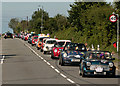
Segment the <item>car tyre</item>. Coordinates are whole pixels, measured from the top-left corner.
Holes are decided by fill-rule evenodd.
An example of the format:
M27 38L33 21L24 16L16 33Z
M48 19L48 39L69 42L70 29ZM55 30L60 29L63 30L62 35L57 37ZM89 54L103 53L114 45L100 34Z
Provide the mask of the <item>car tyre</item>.
M82 77L85 77L85 74L83 68L82 70L82 74L81 72Z
M39 50L39 47L37 47L37 50Z
M42 48L40 51L43 52Z
M43 50L43 54L46 54L48 52L44 51Z
M82 74L79 68L79 73L80 77Z
M61 61L61 66L64 66L65 64L62 59Z

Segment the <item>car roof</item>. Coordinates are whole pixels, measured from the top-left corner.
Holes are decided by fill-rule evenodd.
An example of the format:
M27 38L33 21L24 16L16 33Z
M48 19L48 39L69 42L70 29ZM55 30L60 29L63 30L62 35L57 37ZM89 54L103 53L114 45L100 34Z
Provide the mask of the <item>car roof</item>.
M72 42L69 40L55 40L58 42L62 42L66 41L67 42Z
M46 41L51 40L56 40L58 39L49 38L51 39L46 39Z
M70 43L73 44L82 44L85 45L83 43Z
M48 37L49 38L48 36L43 36L41 37L37 37L40 38L44 38Z
M99 50L94 50L92 51L87 51L88 53L97 52L108 52L111 53L109 51L105 51Z

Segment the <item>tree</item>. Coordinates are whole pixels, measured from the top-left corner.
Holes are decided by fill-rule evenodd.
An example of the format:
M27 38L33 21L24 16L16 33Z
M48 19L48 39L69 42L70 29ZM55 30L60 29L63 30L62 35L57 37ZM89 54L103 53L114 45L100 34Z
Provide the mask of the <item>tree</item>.
M12 27L14 34L16 32L17 28L16 28L19 22L19 19L15 18L12 18L9 23L10 24L8 24L11 29Z

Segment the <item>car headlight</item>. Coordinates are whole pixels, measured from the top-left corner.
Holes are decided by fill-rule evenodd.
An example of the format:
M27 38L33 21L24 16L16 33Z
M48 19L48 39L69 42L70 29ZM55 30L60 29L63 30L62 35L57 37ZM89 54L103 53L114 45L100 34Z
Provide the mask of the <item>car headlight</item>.
M86 62L87 66L91 66L91 62L87 62L87 64Z
M57 52L57 49L55 49L54 52Z
M64 52L63 57L67 57L67 54L65 53Z
M109 63L109 67L113 67L113 63Z

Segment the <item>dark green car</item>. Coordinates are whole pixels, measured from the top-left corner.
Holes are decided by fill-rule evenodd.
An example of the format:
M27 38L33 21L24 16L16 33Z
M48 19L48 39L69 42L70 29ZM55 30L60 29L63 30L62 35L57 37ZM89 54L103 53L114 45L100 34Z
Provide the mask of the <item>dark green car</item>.
M113 62L114 59L115 61L115 58L112 58L111 53L108 51L89 51L87 52L86 52L85 56L84 56L80 59L79 74L83 76L83 77L89 75L103 75L110 76L114 77L115 76L116 68Z

